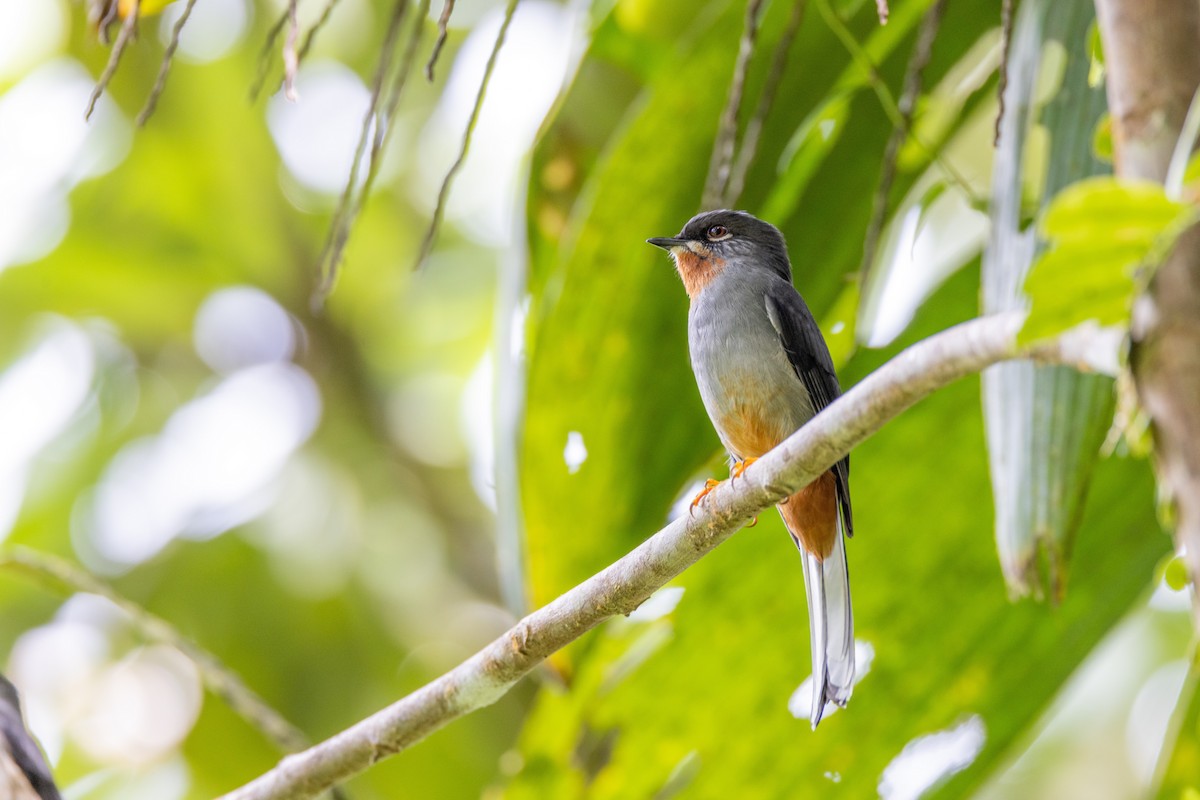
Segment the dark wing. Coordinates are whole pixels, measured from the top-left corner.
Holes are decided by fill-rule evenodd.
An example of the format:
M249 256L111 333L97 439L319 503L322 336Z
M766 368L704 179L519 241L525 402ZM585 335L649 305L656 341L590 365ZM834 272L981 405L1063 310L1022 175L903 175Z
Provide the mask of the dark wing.
M5 701L0 701L0 734L3 738L3 742L0 746L0 758L10 758L25 776L41 800L61 800L61 796L56 788L48 766L36 744L26 730L18 708Z
M819 412L840 396L840 388L826 343L811 313L801 297L790 284L781 281L776 284L779 288L765 296L765 305L768 315L793 368L808 392L815 412ZM838 497L847 536L853 536L853 527L849 483L849 455L834 465Z

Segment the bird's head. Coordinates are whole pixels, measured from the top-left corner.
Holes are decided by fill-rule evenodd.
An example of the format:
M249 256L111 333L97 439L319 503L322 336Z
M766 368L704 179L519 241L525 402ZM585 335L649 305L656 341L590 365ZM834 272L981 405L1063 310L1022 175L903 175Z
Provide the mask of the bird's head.
M698 214L689 221L677 236L650 238L647 242L668 251L672 256L689 295L694 298L726 268L772 270L790 282L791 274L784 237L776 227L743 211L717 210Z

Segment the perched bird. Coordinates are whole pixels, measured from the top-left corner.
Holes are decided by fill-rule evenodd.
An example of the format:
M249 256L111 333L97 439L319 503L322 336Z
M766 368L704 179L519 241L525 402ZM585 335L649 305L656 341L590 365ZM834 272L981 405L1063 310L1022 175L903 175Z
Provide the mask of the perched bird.
M722 210L701 213L689 221L678 236L646 240L670 252L690 300L688 323L690 358L703 403L720 439L734 461L731 474L736 478L755 460L776 446L841 394L828 348L812 315L792 283L791 268L783 235L773 226L745 212ZM814 689L810 720L815 730L827 701L843 707L851 694L855 669L853 624L844 538L853 534L847 456L822 476L776 506L802 556L810 622ZM711 479L693 503L698 503L718 482Z
M4 676L0 674L0 800L62 800L48 766L41 752L24 725L18 694L15 688Z

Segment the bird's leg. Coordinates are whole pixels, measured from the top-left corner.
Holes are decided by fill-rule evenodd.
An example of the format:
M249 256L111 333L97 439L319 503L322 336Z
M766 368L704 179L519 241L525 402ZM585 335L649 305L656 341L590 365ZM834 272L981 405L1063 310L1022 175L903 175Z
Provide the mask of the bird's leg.
M748 467L759 459L756 457L749 457L735 462L731 468L731 478L735 479L742 476Z
M704 488L692 499L689 509L689 513L693 512L695 507L711 492L722 482L711 478L705 481Z

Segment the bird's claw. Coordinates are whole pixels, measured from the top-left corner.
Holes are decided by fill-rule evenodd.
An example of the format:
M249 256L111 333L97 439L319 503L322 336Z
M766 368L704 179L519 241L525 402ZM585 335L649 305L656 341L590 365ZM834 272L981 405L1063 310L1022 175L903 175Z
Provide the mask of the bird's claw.
M689 509L689 514L693 513L696 506L722 482L711 478L705 481L704 488L692 499Z
M735 462L731 469L731 478L735 479L742 476L748 467L759 459L756 457L751 457Z
M745 527L747 528L751 528L755 527L758 523L758 517L756 514L752 519Z

